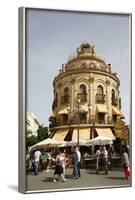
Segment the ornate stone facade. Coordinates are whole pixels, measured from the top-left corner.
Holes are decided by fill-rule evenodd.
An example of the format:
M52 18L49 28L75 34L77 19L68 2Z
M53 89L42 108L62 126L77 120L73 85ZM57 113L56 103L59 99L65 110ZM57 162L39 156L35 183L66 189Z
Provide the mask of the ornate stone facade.
M120 110L121 108L120 101L121 103L121 98L119 92L120 81L116 74L112 72L110 64L106 64L104 60L97 56L94 51L94 47L86 43L80 46L77 50L77 55L68 61L67 64L63 65L58 74L54 79L53 83L54 91L54 99L52 107L53 115L48 119L51 121L54 134L58 129L69 128L76 128L78 125L78 104L77 100L80 99L79 108L79 125L80 129L88 127L91 129L94 125L94 129L99 128L109 128L113 131L114 124L121 120L121 116L123 116ZM93 135L91 138L95 136Z

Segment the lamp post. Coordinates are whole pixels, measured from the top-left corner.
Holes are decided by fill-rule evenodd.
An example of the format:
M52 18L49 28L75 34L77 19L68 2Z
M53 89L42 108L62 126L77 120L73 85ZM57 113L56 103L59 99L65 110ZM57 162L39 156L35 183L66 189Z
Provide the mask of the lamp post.
M92 119L92 125L91 138L92 140L94 138L95 126L95 121L96 120ZM94 153L94 145L92 145L92 156Z
M77 120L78 127L78 131L77 134L78 132L77 137L77 147L79 147L79 130L80 126L79 128L80 124L80 114L79 116L80 112L80 100L81 102L80 98L77 98L77 111L78 115Z

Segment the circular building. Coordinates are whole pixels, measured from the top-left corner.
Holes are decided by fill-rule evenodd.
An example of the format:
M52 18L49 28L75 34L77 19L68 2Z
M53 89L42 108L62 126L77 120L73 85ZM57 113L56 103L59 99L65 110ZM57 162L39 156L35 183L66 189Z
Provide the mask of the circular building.
M99 58L94 51L94 47L87 43L83 43L77 50L77 54L68 61L67 64L62 65L62 67L59 71L59 74L55 77L53 82L54 94L54 100L52 106L53 113L48 120L51 122L52 138L61 141L77 141L77 145L83 140L87 141L96 137L97 136L104 136L112 138L114 141L117 137L121 138L121 136L117 133L122 131L116 131L115 124L121 123L123 129L123 123L121 119L124 117L120 110L121 108L121 100L119 88L120 84L120 81L116 73L113 73L111 69L111 64L107 64L101 56Z

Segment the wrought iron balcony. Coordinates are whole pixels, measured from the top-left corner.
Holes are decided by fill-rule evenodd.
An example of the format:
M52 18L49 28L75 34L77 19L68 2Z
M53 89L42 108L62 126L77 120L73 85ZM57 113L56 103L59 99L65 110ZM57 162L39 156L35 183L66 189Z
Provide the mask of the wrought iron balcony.
M80 100L81 103L84 102L88 101L87 100L87 93L78 93L77 96Z
M100 94L96 94L95 100L96 98L96 103L99 103L104 104L105 102L105 95Z

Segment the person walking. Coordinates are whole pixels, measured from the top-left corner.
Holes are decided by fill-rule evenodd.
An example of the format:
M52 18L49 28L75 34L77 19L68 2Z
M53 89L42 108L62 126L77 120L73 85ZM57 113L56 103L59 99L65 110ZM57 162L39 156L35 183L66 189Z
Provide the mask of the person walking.
M96 157L96 172L98 175L99 171L99 167L100 161L101 147L99 147L99 150L98 148L95 155Z
M77 178L78 179L79 178L78 167L78 156L76 150L74 149L73 157L72 157L73 171L72 176L73 178Z
M106 175L107 173L108 175L108 153L105 146L103 146L103 163Z
M51 164L52 160L51 152L48 152L47 155L47 172L49 172L51 168Z
M66 150L65 148L62 154L62 161L63 175L65 179L66 167L66 161L67 157L66 154Z
M34 171L35 171L34 175L38 175L39 169L39 162L41 154L40 150L37 149L34 154Z
M53 182L56 182L56 175L59 177L61 177L63 182L67 181L66 180L64 177L63 173L62 160L63 162L62 152L60 151L56 157L56 164L54 174Z
M76 147L75 150L77 154L78 162L77 166L78 172L79 177L81 177L80 168L81 158L81 154L78 147Z
M130 166L129 157L125 149L122 149L122 154L123 152L122 156L123 168L124 168L125 178L127 180L129 180L130 172Z

